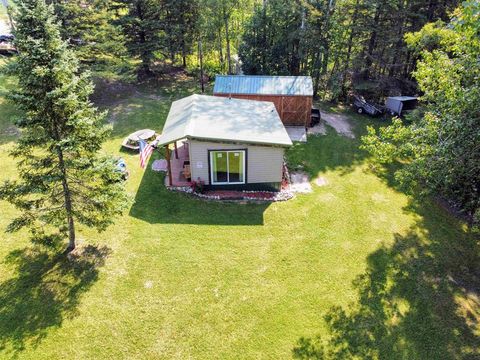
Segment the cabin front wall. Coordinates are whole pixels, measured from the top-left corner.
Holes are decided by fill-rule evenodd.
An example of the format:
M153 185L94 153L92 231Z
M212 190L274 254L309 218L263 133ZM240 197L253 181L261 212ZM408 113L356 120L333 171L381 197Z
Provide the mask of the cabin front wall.
M311 126L311 120L312 96L293 96L271 95L261 95L239 94L231 94L231 98L241 99L273 102L280 117L284 125L289 126L303 126L307 127ZM214 93L215 96L226 97L230 96L230 94Z
M190 160L192 179L194 181L203 180L207 188L229 189L252 190L279 190L282 180L284 152L284 148L280 147L262 146L242 144L234 144L189 140ZM245 184L237 184L211 185L211 175L210 152L216 150L245 150L245 166L246 170L245 179Z

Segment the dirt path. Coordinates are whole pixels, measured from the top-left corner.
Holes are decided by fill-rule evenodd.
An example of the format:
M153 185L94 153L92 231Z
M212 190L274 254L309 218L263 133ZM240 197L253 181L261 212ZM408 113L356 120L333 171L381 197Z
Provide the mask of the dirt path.
M347 115L340 114L328 113L321 111L321 117L328 125L332 127L340 134L350 138L356 138L352 130L352 126L349 119Z

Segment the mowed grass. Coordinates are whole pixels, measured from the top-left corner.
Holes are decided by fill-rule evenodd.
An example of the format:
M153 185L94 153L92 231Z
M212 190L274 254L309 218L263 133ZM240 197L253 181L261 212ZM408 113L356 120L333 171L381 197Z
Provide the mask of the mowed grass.
M387 331L370 332L368 346L383 358L446 359L474 353L478 334L478 299L458 275L458 264L477 260L478 250L465 233L464 226L434 204L415 202L369 171L358 141L338 136L331 128L326 136L312 137L306 145L296 145L289 153L290 162L304 167L313 177L323 176L327 184L287 202L268 204L238 204L201 201L164 190L164 175L139 168L137 154L120 151L120 143L125 135L139 128L161 129L172 101L199 89L190 79L172 79L141 87L127 96L105 97L100 107L109 109L114 131L104 150L126 159L131 174L126 187L136 201L129 211L105 232L99 234L84 228L79 229L80 257L75 261L69 261L31 245L26 232L10 234L2 232L16 213L9 204L0 201L0 358L41 359L73 358L78 359L272 359L291 358L295 347L298 353L308 350L298 345L299 339L322 336L327 343L331 332L324 318L334 305L346 308L351 316L365 313ZM6 154L14 142L9 118L15 112L0 99L0 181L15 176L15 162ZM346 345L356 347L363 334L338 328ZM381 124L366 118L352 117L358 135L364 132L366 123ZM3 76L0 80L1 92L14 83ZM354 280L361 274L372 281L354 285ZM400 303L402 311L393 315L389 308ZM400 269L406 280L401 281L398 272L387 269ZM162 155L156 152L151 161ZM469 267L460 273L470 274Z

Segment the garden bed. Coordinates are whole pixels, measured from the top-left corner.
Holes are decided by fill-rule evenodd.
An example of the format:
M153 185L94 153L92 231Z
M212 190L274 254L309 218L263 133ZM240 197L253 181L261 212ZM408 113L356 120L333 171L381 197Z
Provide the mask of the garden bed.
M293 198L293 193L288 189L283 189L277 192L269 191L244 191L222 190L209 190L202 192L196 192L190 187L167 187L169 190L187 193L202 199L226 201L265 201L270 202L285 201Z

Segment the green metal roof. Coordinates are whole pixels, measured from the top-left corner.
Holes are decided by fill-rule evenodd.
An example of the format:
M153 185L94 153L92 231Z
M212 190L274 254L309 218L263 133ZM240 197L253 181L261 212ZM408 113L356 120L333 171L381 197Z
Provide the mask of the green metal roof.
M159 146L167 144L185 138L214 141L228 141L246 143L283 146L291 146L292 142L286 131L273 103L261 101L244 100L202 95L193 95L173 102L161 135L159 139Z
M311 76L274 76L252 75L216 75L214 88L213 92L220 94L237 94L260 95L275 95L298 96L313 96L313 88Z

